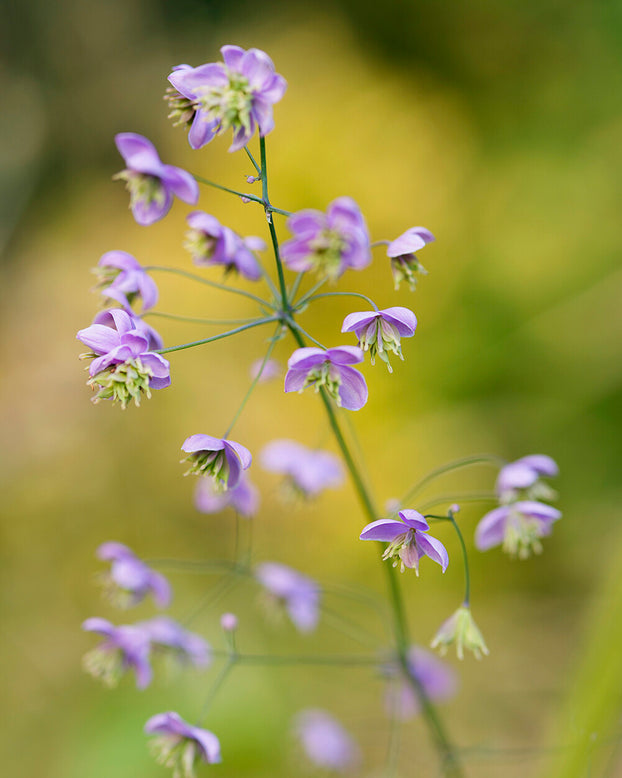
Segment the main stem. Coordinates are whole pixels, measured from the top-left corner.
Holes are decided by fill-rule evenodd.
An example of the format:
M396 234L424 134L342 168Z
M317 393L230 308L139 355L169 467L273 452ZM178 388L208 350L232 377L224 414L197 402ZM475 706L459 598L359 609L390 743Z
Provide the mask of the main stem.
M383 565L386 575L392 607L397 656L404 675L419 700L423 714L440 755L444 774L456 778L463 775L457 756L434 706L431 702L419 679L413 672L410 665L408 654L410 644L407 620L402 595L398 583L396 569L389 565ZM378 519L378 513L374 506L373 501L345 440L338 422L333 405L323 386L320 393L331 427L350 474L363 509L370 522ZM304 338L296 327L293 321L293 313L289 303L277 238L269 211L270 206L268 193L266 159L265 138L260 139L262 191L275 257L283 306L283 320L300 348L305 346Z

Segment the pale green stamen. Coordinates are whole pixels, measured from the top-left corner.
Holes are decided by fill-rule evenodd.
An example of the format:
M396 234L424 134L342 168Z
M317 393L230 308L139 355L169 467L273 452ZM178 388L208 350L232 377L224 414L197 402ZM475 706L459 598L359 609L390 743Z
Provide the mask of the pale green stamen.
M144 365L138 357L116 365L98 373L86 383L94 388L99 385L99 390L93 399L96 404L101 400L110 399L114 402L119 402L124 410L133 399L138 408L143 393L148 399L152 396L149 386L150 379L154 376L152 370Z

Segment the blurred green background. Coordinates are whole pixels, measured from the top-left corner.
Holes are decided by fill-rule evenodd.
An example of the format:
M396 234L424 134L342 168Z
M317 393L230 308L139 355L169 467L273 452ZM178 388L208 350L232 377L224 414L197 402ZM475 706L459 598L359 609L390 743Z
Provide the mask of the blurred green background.
M368 272L343 277L339 287L370 293L381 307L408 305L419 317L419 329L392 377L380 366L363 368L371 388L368 406L352 416L365 450L374 490L382 503L446 460L485 450L513 459L528 453L546 452L559 461L562 519L540 558L514 563L497 551L472 557L474 613L492 652L486 661L459 663L461 693L442 709L469 776L622 776L618 750L621 690L619 483L622 295L620 203L622 192L622 3L614 2L513 1L264 3L134 0L30 0L9 5L2 24L4 106L0 117L3 274L2 309L3 534L2 538L3 774L31 778L135 778L168 774L151 760L141 730L147 716L171 708L192 721L216 672L159 675L152 688L137 694L130 679L110 693L81 672L80 658L95 642L78 627L91 614L123 620L98 598L94 549L105 539L124 541L145 557L231 558L234 532L231 515L202 516L192 508L192 483L181 477L178 446L193 431L221 434L247 388L249 364L264 352L263 331L172 356L173 386L136 410L90 404L74 332L90 323L98 305L89 271L106 250L126 249L144 263L192 267L181 245L187 206L177 201L167 219L147 229L133 223L122 186L110 179L122 166L112 140L117 131L136 131L153 139L164 160L239 189L251 171L242 154L227 155L227 137L192 153L181 129L170 126L162 98L171 65L215 61L223 42L265 49L290 84L268 141L272 200L282 208L318 207L346 193L361 205L374 239L395 237L412 224L426 225L438 238L420 257L430 272L414 294L394 291L382 250ZM308 705L332 710L364 746L365 776L381 776L389 728L382 706L382 681L365 669L240 669L217 698L207 723L221 738L225 762L204 772L225 776L303 775L290 730L291 714ZM364 584L385 595L376 547L355 542L364 520L349 486L304 507L280 503L277 479L252 467L264 501L253 528L255 558L280 560L324 581ZM245 651L356 651L328 620L316 636L300 639L287 623L275 628L265 620L252 585L244 583L199 613L193 626L220 648L219 614L234 609L242 619L240 641ZM279 382L260 386L233 435L255 452L272 437L294 437L309 445L331 446L321 407L313 396L284 396ZM402 578L415 639L425 645L462 597L462 576L455 539L439 532L455 560L444 577L424 561L422 579ZM205 316L253 316L252 304L160 274L161 310ZM261 210L209 189L199 205L244 234L266 234ZM400 776L438 774L421 720L404 724ZM353 304L323 301L301 320L323 342L338 345L340 323ZM177 594L171 615L185 619L214 583L213 578L170 573ZM495 472L485 468L445 479L425 494L490 490ZM331 610L369 629L382 645L382 624L346 599L328 595ZM169 345L216 332L154 319ZM470 504L459 514L468 538L487 505ZM293 346L283 341L276 355L284 363Z

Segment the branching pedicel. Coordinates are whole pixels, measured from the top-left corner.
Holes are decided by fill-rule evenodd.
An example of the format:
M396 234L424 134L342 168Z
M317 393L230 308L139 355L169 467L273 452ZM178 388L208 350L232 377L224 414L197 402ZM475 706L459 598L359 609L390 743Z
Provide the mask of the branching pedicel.
M261 181L262 196L235 191L162 162L154 146L139 134L121 133L115 140L127 166L115 177L126 181L132 212L138 224L148 225L166 216L175 195L193 206L199 200L198 181L261 205L265 212L277 272L274 281L256 254L267 247L261 238L240 236L205 211L190 212L185 247L198 267L222 266L228 279L237 274L267 286L267 298L175 268L142 267L134 257L122 251L108 251L96 268L102 299L120 305L98 314L91 326L79 331L77 337L90 349L89 385L97 390L94 401L109 399L125 407L170 384L170 364L162 355L233 336L254 327L277 325L264 358L254 363L252 383L229 427L215 435L193 434L182 443L189 474L201 476L196 495L196 507L207 514L229 508L248 519L258 510L258 490L247 477L252 453L229 436L257 382L280 374L271 357L276 342L289 332L296 346L288 362L285 393L313 388L323 404L328 422L368 522L359 537L381 543L392 626L390 645L372 655L265 656L241 653L236 647L237 616L227 612L221 621L226 641L226 663L210 689L195 726L173 711L154 715L145 725L159 762L173 769L174 778L191 778L199 764L221 761L218 736L202 727L218 689L238 664L365 664L388 678L387 705L397 719L420 713L426 720L444 775L462 775L459 753L445 730L433 702L451 697L457 685L453 671L424 649L411 643L396 567L416 570L425 555L445 570L451 559L428 522L450 522L456 533L465 571L465 594L456 612L443 623L431 644L443 651L453 643L461 660L465 649L479 657L489 651L471 615L468 555L451 497L418 504L420 491L442 474L480 464L501 466L495 491L501 505L484 516L475 531L475 545L481 552L497 545L519 559L541 551L541 541L561 514L545 502L556 495L542 479L557 475L555 461L544 455L527 456L509 464L494 456L474 456L442 466L421 479L383 516L376 506L342 431L342 412L362 409L369 395L365 379L355 366L376 355L392 370L387 353L403 358L400 339L414 336L418 319L404 306L382 309L360 292L318 292L324 284L372 263L372 246L387 245L387 273L392 272L396 288L404 281L414 290L417 274L425 272L416 253L435 239L424 227L412 227L395 239L371 242L366 222L353 198L338 196L324 213L310 208L293 214L270 204L265 137L273 127L273 106L285 95L286 83L264 51L224 45L221 62L192 67L180 64L170 75L167 96L175 123L187 126L190 146L197 150L231 128L234 136L230 151L244 150L254 169L247 182ZM152 680L152 659L162 651L201 668L208 664L213 653L203 638L191 633L166 616L117 627L100 617L86 620L83 629L100 634L104 641L85 656L85 669L111 686L131 669L138 687L143 688ZM165 349L158 334L143 318L157 304L158 290L148 271L171 272L252 300L260 308L257 318L221 322L236 326L216 335ZM279 561L252 563L250 549L232 561L186 563L205 572L216 569L256 581L269 608L283 612L302 633L312 633L321 617L322 585ZM331 452L314 451L291 439L268 442L260 458L263 468L286 476L290 498L313 500L323 489L339 487L343 479L342 466ZM100 558L111 563L110 572L101 576L109 600L129 608L151 593L158 607L168 607L171 593L167 580L122 544L108 542L98 549ZM327 711L303 709L292 723L305 755L319 767L341 773L358 765L363 755L349 733ZM340 332L355 334L359 344L324 346L301 328L296 316L318 299L339 295L362 299L371 309L354 311L345 318ZM279 245L273 215L285 215L292 238ZM259 130L259 163L247 146ZM445 514L425 513L436 505L448 505ZM306 292L300 291L309 273L315 277ZM169 315L182 320L215 323L181 315ZM490 499L490 495L466 495L463 499ZM289 283L284 270L297 273ZM139 300L142 307L140 315L132 308Z

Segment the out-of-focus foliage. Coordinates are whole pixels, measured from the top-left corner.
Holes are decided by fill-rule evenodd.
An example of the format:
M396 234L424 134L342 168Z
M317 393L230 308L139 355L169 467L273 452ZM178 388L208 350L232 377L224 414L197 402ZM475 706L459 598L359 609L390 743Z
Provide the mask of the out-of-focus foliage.
M559 461L562 518L541 557L520 565L495 552L473 558L474 613L492 652L486 662L461 664L462 691L443 711L472 776L549 775L557 749L585 742L585 727L598 726L593 750L602 775L615 775L615 703L621 698L619 660L602 646L603 613L616 602L606 572L619 556L621 377L621 169L620 4L535 2L385 3L276 4L61 0L12 3L3 31L5 97L0 125L3 217L2 351L3 505L2 606L4 771L14 776L66 778L165 774L150 761L141 728L152 713L175 708L190 721L212 676L180 675L138 695L130 684L109 693L81 674L79 657L93 644L78 626L90 614L122 620L97 598L94 550L101 541L118 538L146 557L230 557L234 548L231 516L201 517L192 508L190 479L182 479L178 446L193 431L221 435L248 386L248 368L266 346L261 332L172 356L174 386L128 412L89 402L74 332L90 323L97 306L89 270L108 249L128 250L144 263L190 267L181 245L186 207L178 203L164 222L140 229L128 214L126 193L109 179L122 165L111 139L116 131L136 131L154 140L164 160L237 188L249 171L242 155L228 155L226 138L192 154L182 130L170 127L161 97L171 65L214 60L222 42L266 49L290 84L268 141L272 199L283 208L318 207L345 193L359 201L374 238L395 237L412 224L425 224L438 238L420 257L430 272L415 293L393 293L389 269L380 252L370 270L342 282L388 305L412 305L420 324L392 378L382 368L366 369L371 400L354 418L380 503L446 459L490 449L512 459L538 450ZM361 670L274 670L241 669L218 697L208 726L222 736L224 776L292 775L298 762L289 736L290 716L302 706L332 709L364 745L385 729L381 681ZM257 557L281 561L328 580L364 583L383 593L376 550L356 540L363 523L349 488L323 496L317 505L297 510L280 506L275 480L255 470L264 498L254 531ZM308 445L329 445L321 411L313 396L283 395L279 383L260 386L235 432L255 452L271 437L296 437ZM307 652L311 643L265 621L246 582L197 617L193 627L218 644L220 608L244 614L240 637L246 650ZM462 572L456 562L444 576L403 577L414 634L424 644L459 602ZM160 275L161 310L215 317L253 315L247 304ZM245 234L266 234L261 210L208 190L201 206ZM324 301L301 321L329 346L344 340L337 332L350 304ZM175 573L175 617L191 615L214 580ZM403 756L433 765L422 723L404 725ZM489 489L494 473L481 471L440 483L440 492ZM590 683L587 671L574 675L589 656L610 666L611 689ZM381 624L334 596L329 606L381 636ZM170 344L202 336L187 325L155 321ZM325 650L351 650L328 621L318 638ZM472 529L486 506L464 506L459 520ZM364 755L380 765L385 750L379 745ZM284 362L292 348L283 342L276 354ZM450 534L442 539L458 559Z

